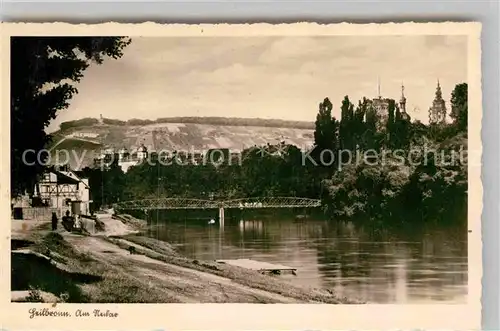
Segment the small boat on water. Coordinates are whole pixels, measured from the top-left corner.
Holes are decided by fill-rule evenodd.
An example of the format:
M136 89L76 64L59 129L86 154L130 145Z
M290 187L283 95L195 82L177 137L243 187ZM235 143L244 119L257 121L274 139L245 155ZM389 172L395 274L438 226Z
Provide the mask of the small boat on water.
M215 224L215 220L213 219L212 219L207 223L210 224Z

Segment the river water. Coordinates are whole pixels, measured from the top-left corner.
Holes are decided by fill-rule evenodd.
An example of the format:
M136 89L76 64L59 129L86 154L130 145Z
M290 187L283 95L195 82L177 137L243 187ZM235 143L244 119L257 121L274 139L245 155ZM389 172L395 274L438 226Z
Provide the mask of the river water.
M452 225L424 225L408 227L381 226L368 222L338 222L319 218L275 217L266 217L250 214L241 219L226 219L223 229L217 224L208 224L209 218L195 219L170 219L166 215L152 221L148 236L172 243L183 255L200 260L232 259L245 258L290 266L297 268L297 274L276 276L298 285L332 289L339 295L373 303L465 303L467 295L467 230L463 223Z

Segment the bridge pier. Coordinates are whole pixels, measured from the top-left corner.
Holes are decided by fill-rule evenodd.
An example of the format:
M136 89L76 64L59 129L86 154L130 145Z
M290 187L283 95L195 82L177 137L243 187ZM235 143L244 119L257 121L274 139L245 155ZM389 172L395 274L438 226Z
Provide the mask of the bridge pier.
M219 207L219 223L220 227L224 227L224 207Z

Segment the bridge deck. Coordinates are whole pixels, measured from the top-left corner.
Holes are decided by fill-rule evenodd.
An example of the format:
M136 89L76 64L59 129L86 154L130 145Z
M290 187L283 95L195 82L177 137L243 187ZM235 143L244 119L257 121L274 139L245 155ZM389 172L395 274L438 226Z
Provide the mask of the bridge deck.
M321 201L317 199L294 197L270 197L268 198L244 198L218 201L187 198L163 198L126 201L114 204L115 209L121 209L125 210L138 209L146 210L151 209L215 209L219 208L234 209L247 209L270 208L313 208L321 206Z
M240 267L248 269L255 270L261 272L274 272L287 271L296 272L297 268L281 265L247 259L237 259L233 260L217 260L218 263L222 263Z

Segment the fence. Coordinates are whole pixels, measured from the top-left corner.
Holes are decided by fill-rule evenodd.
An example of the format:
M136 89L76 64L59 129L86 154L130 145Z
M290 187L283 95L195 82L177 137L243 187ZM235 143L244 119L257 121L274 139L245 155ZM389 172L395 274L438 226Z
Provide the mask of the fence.
M19 208L23 211L20 213L16 213L16 208L14 208L14 213L19 215L21 219L26 220L46 221L50 221L54 211L59 219L60 219L69 208L63 209L59 208L41 207L22 207L24 208ZM19 217L14 217L17 218Z

